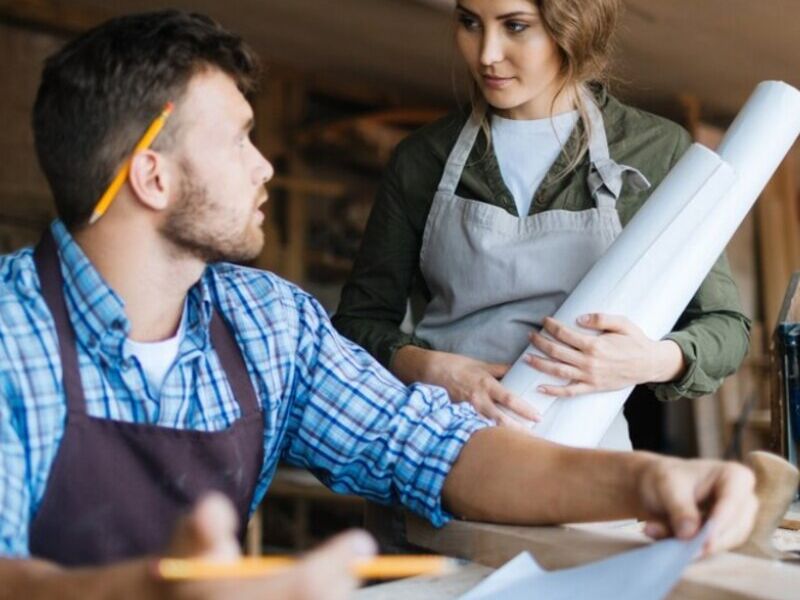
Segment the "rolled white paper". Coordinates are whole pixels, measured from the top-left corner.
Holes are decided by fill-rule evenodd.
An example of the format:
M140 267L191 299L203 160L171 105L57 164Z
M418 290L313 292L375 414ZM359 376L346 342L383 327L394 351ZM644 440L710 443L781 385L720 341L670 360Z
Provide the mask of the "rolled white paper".
M573 327L578 316L594 312L625 315L654 339L660 339L670 331L800 133L800 92L786 83L765 81L757 87L724 138L717 154L697 144L693 145L670 172L604 255L593 267L553 316ZM543 415L542 422L534 426L534 432L548 440L575 446L596 447L630 395L631 388L566 399L555 399L537 392L536 388L543 384L564 385L563 381L541 374L522 361L526 353L541 354L530 345L501 381L507 388L531 402Z

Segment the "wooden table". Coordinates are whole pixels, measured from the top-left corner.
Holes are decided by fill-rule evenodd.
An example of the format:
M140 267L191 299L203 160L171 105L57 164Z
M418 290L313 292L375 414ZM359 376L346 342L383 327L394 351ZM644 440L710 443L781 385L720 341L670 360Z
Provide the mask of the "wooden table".
M440 600L459 597L498 567L523 551L528 550L545 569L560 569L595 561L649 543L638 525L616 526L581 525L557 527L516 527L459 521L453 522L438 531L417 517L407 517L407 537L410 542L438 553L469 559L473 562L452 575L434 578L420 577L362 589L355 597L359 600L385 600L391 598L406 598ZM800 564L759 559L732 553L724 553L691 565L670 595L669 599L714 600L749 600L754 599L787 600L800 598ZM775 545L783 550L800 549L800 532L777 530L775 538Z

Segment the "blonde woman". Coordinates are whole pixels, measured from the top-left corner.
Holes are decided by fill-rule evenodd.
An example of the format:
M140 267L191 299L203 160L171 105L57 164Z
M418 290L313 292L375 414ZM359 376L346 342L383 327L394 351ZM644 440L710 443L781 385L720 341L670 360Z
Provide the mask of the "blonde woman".
M691 143L688 134L676 124L618 102L603 85L611 39L619 11L619 0L459 0L455 11L457 48L474 80L475 96L471 113L456 112L408 137L397 149L385 175L352 276L345 287L335 323L341 332L366 348L404 382L425 382L445 387L454 401L469 401L480 412L502 424L515 424L497 408L503 405L530 419L538 416L497 381L531 340L548 358L528 357L530 367L566 379L567 385L545 387L542 392L560 397L649 383L662 400L710 393L739 365L747 351L749 331L725 258L721 257L685 311L675 331L661 340L652 340L623 316L588 314L577 323L561 323L549 318L612 242ZM423 315L411 333L400 331L409 296L417 292L426 300ZM618 449L631 448L627 425L622 412L600 445Z

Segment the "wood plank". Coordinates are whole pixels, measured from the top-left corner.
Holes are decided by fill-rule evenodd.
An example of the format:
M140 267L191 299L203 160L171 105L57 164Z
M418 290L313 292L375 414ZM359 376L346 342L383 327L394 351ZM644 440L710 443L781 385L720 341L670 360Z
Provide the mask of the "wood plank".
M286 190L294 193L333 198L343 196L347 191L347 186L340 182L319 180L308 177L292 177L275 175L271 181L267 184L268 188L277 188Z
M523 551L529 551L545 569L561 569L594 561L649 543L642 533L622 529L604 530L570 527L516 527L461 521L455 521L438 530L416 517L408 516L406 522L408 542L444 554L468 559L489 566L498 567ZM800 567L786 563L754 558L732 553L723 553L691 565L668 598L675 599L748 600L752 599L785 600L796 598L800 585Z
M458 598L469 590L473 588L494 570L489 567L471 563L459 569L456 573L435 577L416 577L394 582L372 586L361 590L355 594L355 600L396 600L400 598L405 598L417 600L446 600Z
M780 525L781 528L795 531L800 530L800 501L795 501L790 507Z
M800 224L796 204L796 191L793 169L793 156L791 152L784 161L768 184L756 205L756 212L758 221L762 279L763 283L763 307L767 331L772 332L776 324L778 314L792 273L800 268L800 248L797 243L800 239Z

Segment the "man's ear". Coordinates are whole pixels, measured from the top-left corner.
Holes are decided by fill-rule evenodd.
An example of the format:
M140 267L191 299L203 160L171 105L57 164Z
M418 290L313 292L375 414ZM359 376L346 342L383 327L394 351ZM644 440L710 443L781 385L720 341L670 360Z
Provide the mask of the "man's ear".
M129 184L136 199L144 205L153 210L159 211L167 208L170 196L170 186L174 182L170 175L170 171L168 162L163 154L148 149L136 153L132 158L129 175Z

